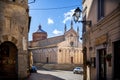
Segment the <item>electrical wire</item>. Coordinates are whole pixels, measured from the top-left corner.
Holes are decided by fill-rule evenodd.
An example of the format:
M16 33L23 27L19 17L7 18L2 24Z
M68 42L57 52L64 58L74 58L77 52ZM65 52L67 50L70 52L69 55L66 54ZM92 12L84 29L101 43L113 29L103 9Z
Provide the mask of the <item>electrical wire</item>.
M81 6L79 5L74 5L72 6L61 7L55 8L40 8L36 9L38 8L34 9L28 9L31 10L50 10L59 9L63 9L72 7Z

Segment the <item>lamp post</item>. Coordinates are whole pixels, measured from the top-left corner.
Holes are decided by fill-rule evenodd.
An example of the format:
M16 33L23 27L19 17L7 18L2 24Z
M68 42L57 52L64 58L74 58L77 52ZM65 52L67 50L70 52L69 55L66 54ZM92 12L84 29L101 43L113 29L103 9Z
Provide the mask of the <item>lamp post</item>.
M74 11L73 18L75 22L78 22L82 11L79 9L79 7L77 7L77 9Z
M73 17L73 18L75 22L76 24L76 22L80 22L86 25L92 26L91 25L91 21L89 20L79 20L80 17L82 12L80 8L78 7L77 7L74 12Z
M77 7L74 12L73 17L73 18L76 24L78 22L79 24L79 22L83 23L84 26L82 27L85 27L87 25L91 26L91 21L89 20L79 20L81 13L82 12L79 7ZM87 58L87 50L85 46L83 49L83 67L84 71L83 76L83 80L86 80L87 78L87 64L86 66Z

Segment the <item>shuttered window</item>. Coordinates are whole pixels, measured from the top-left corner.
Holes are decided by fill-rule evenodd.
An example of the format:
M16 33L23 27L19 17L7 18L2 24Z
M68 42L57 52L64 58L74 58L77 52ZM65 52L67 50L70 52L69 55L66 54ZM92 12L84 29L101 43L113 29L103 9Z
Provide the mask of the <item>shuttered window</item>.
M104 17L104 0L98 0L98 21Z

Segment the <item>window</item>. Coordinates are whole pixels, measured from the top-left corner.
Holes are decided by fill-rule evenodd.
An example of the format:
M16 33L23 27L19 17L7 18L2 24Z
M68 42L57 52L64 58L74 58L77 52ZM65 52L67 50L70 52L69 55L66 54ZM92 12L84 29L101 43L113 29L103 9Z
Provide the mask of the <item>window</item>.
M104 0L98 0L98 20L99 20L104 17Z

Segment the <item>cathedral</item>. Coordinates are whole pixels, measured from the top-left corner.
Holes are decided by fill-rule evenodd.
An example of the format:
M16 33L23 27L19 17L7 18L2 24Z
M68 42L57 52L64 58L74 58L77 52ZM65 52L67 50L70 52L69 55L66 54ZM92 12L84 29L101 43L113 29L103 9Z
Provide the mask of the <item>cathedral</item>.
M64 34L62 35L49 38L47 38L47 32L43 31L41 25L38 26L38 30L37 31L33 33L33 40L31 41L29 41L29 50L32 52L33 56L33 62L36 63L54 64L83 64L83 60L82 45L79 40L79 29L78 27L76 32L73 28L73 22L71 22L71 27L68 31L66 25L65 26L64 30Z

